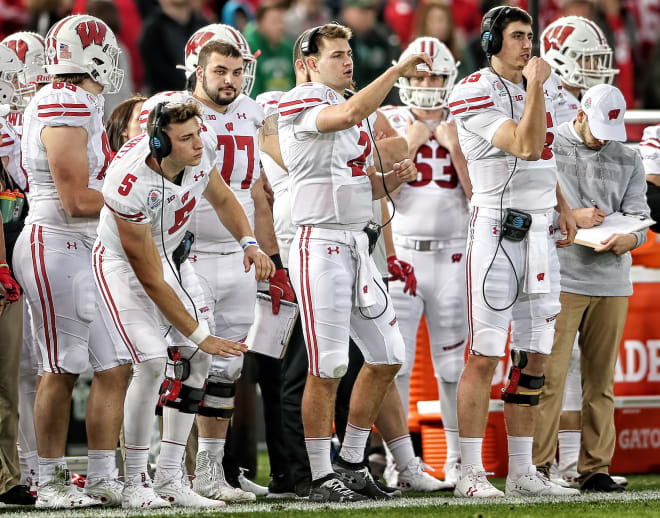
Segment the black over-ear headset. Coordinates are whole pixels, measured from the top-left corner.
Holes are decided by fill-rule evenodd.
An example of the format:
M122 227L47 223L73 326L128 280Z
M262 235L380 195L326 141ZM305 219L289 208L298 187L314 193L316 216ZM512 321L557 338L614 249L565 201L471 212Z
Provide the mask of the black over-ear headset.
M507 6L498 6L489 10L483 18L481 29L481 47L488 58L493 55L497 54L502 48L503 38L502 31L497 25L498 19L512 11L511 7Z
M316 37L323 26L317 26L307 31L300 44L300 48L301 52L304 56L308 56L314 54L318 52L318 46L316 42Z
M172 147L170 137L162 130L163 123L167 116L166 102L161 102L155 108L155 113L149 140L150 151L159 164L162 159L170 154Z

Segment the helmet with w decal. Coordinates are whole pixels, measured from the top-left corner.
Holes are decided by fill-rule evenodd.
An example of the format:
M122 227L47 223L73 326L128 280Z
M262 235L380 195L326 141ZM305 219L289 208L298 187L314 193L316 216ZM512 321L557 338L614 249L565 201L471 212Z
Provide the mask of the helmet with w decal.
M217 40L225 42L234 45L240 52L244 62L244 68L243 81L241 89L242 93L249 96L253 88L256 68L256 58L251 52L249 45L243 35L236 28L223 24L210 24L200 29L191 36L186 45L185 54L185 65L178 68L184 68L187 77L195 73L198 62L199 53L203 46L210 41Z
M28 85L22 63L16 54L12 50L5 46L0 45L0 105L9 105L11 109L21 111L26 107L30 97L33 96L36 91L35 85Z
M411 42L398 59L403 61L409 54L427 53L432 61L431 75L441 75L445 77L443 85L439 87L423 87L411 86L409 77L400 77L396 85L399 89L399 94L402 102L409 107L424 110L431 110L441 108L447 105L448 98L453 88L458 71L458 65L446 45L436 38L432 37L420 37Z
M32 32L22 31L7 36L0 44L7 46L15 53L23 64L23 68L25 72L28 83L43 84L51 82L52 76L47 73L45 67L45 40L40 34Z
M620 70L612 68L612 51L602 31L593 21L577 16L568 16L560 18L548 26L541 35L541 57L549 63L553 71L560 76L563 82L567 85L585 90L599 84L612 84L614 77Z
M103 93L116 93L122 85L124 73L118 66L118 58L121 51L112 30L101 20L95 17L87 15L71 15L53 25L46 36L46 69L48 73L55 75L78 73L86 73L95 81L103 86Z

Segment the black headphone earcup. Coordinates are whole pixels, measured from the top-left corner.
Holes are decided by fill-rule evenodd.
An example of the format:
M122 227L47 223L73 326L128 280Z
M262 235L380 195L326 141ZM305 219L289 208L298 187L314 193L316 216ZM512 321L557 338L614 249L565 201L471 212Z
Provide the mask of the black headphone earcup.
M480 43L481 48L485 54L489 54L490 40L491 32L489 31L484 31L483 33L482 31Z
M161 129L162 119L165 109L165 103L159 103L155 108L155 114L152 129L149 140L149 146L152 154L156 160L160 161L170 153L172 148L170 137Z
M489 48L491 56L499 53L502 48L502 42L503 44L501 32L497 30L493 30L489 33L491 34L490 38L490 42Z

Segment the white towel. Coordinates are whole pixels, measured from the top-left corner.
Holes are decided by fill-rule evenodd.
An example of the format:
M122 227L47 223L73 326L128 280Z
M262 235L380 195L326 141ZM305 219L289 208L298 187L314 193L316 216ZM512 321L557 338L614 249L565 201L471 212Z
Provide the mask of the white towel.
M354 232L355 249L357 262L357 266L355 279L355 303L358 307L367 308L377 303L376 293L377 287L370 266L371 259L369 255L369 246L368 237L365 232Z
M532 214L532 223L527 238L526 276L523 289L525 293L531 294L538 293L550 293L551 289L551 283L549 265L548 236L551 223L546 214Z

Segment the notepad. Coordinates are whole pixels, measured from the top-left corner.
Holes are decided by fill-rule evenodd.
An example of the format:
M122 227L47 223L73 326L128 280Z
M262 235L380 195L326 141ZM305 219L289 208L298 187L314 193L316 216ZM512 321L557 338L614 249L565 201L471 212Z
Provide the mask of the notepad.
M600 225L587 229L579 229L575 239L575 243L581 245L596 248L602 246L601 242L606 240L614 234L626 234L643 230L656 223L653 219L641 216L624 214L620 212L615 212L606 216L604 220Z
M276 358L283 358L292 334L294 325L299 313L298 304L282 300L280 302L280 310L278 315L272 314L272 304L270 295L258 293L255 309L255 320L248 333L246 344L250 351Z

